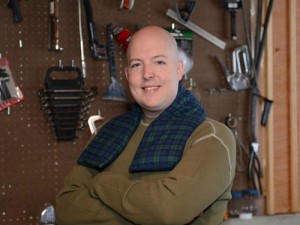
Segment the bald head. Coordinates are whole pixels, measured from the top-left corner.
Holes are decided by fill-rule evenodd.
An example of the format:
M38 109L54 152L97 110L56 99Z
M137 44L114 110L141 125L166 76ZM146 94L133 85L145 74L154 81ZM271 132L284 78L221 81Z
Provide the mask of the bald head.
M137 31L132 37L129 43L129 45L127 49L127 58L129 62L131 54L131 49L134 48L142 48L146 42L157 46L159 44L166 46L170 51L176 61L178 58L177 44L175 39L169 32L162 28L157 26L147 26Z
M148 26L136 32L131 39L127 51L127 66L125 69L125 74L128 81L130 90L134 98L148 117L156 117L173 103L178 91L178 82L182 79L184 67L182 61L178 59L177 45L176 41L169 32L162 28L155 26Z

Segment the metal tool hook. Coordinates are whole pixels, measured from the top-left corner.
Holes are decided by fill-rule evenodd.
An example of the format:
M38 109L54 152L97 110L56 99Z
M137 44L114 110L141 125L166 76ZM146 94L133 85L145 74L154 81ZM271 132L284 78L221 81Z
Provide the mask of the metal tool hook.
M222 67L223 70L227 81L229 85L231 90L236 91L243 90L251 87L251 76L252 78L251 70L250 57L248 47L245 45L242 46L237 48L233 50L232 55L232 68L233 72L231 74L229 71L226 67L220 60L217 56L217 59Z

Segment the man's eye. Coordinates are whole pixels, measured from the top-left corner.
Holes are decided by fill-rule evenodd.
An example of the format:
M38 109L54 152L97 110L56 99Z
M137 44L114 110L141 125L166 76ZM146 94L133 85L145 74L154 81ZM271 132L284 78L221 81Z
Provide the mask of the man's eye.
M140 63L133 63L132 65L131 63L131 68L135 68L140 66L142 64Z
M161 60L157 61L156 60L156 64L161 65L167 64L163 61Z

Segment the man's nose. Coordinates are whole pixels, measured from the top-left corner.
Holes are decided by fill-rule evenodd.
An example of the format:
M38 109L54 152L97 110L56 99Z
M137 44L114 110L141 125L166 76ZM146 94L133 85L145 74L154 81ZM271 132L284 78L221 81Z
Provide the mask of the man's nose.
M146 80L150 79L154 77L154 72L151 66L149 65L144 65L142 76L144 80L145 78Z

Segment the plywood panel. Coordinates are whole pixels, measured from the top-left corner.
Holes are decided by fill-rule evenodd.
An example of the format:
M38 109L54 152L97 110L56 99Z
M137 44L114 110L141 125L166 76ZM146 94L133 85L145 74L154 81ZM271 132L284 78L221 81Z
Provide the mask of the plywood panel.
M288 123L288 104L287 100L288 96L288 75L282 75L287 73L288 62L287 35L288 28L287 23L287 3L282 1L277 3L274 5L273 16L273 38L274 38L273 42L274 78L274 116L275 120L274 127L274 154L275 172L274 170L275 178L274 184L275 202L275 211L287 212L290 206L289 195L290 178L289 177L289 164ZM277 122L276 118L280 118L280 122ZM276 63L280 61L280 64Z
M298 109L293 107L298 101L293 101L294 90L292 89L295 84L299 88L299 84L290 83L292 78L299 82L298 77L293 74L293 70L299 68L299 63L295 64L293 57L299 57L294 45L293 38L297 38L297 43L299 39L299 32L297 29L297 36L293 35L294 28L291 26L299 23L299 11L297 8L296 21L289 21L291 14L289 11L293 1L276 1L274 5L273 20L272 46L273 50L273 92L274 96L273 119L274 130L272 131L273 137L271 137L273 149L268 149L275 151L271 154L275 157L269 160L273 163L274 167L270 173L274 174L274 181L268 182L274 186L269 188L272 190L270 198L275 201L269 201L269 204L274 204L268 206L269 214L277 213L298 212L298 190L294 189L298 187L299 173L294 173L296 167L296 171L298 167L297 160L294 153L298 151L299 158L299 148L297 151L297 142L293 140L293 135L299 135L295 128L297 129L297 118L293 117L293 113L298 114L299 119L299 111L293 111Z
M300 85L300 81L299 77L300 65L300 56L299 54L300 50L300 29L299 25L300 21L300 5L297 1L296 6L296 57L297 65L296 69L297 71L297 75L298 79L297 80L297 85L299 91ZM300 99L300 94L298 90L297 95L297 100L298 104L297 108L298 128L298 133L297 131L298 138L296 139L300 140L300 103L299 105ZM300 150L298 146L298 184L300 184ZM300 205L300 194L298 197L298 202ZM300 192L300 186L299 188L299 194ZM299 146L299 143L298 144Z

